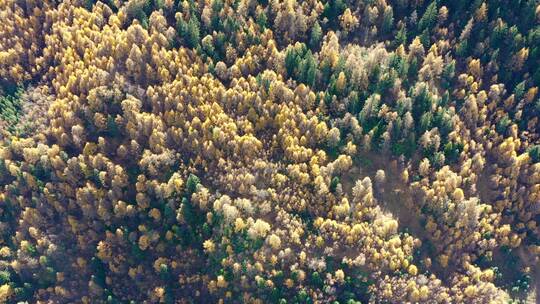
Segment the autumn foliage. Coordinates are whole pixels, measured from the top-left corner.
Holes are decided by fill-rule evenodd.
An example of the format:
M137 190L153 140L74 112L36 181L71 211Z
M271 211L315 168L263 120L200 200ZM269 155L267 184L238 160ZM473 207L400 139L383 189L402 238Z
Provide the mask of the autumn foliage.
M101 0L34 1L0 0L0 303L66 303L504 303L529 300L540 255L540 69L540 5L535 1L392 1L353 1Z

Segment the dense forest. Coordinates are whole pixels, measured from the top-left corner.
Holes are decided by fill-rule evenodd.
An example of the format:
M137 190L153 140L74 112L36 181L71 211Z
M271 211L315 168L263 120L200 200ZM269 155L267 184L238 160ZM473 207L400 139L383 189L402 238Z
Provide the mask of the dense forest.
M540 201L540 0L64 0L0 0L0 303L485 303L534 303L540 300Z

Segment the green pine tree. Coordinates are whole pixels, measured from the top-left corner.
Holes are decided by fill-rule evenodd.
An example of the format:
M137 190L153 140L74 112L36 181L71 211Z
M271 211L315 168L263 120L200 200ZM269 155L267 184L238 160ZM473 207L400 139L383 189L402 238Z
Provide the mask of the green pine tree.
M430 3L430 4L427 8L420 20L419 19L418 28L419 32L422 32L427 29L427 30L431 30L434 26L436 23L438 15L437 1L434 1Z

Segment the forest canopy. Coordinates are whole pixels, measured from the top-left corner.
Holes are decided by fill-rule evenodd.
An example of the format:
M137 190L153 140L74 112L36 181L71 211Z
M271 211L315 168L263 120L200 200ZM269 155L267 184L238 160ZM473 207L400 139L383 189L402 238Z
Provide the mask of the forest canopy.
M540 285L540 4L539 0L183 0L0 0L0 303L535 303Z

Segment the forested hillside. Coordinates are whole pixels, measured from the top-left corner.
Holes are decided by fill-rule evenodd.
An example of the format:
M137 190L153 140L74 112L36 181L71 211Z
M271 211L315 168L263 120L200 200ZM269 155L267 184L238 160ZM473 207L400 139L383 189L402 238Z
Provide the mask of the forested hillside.
M540 4L539 0L197 0L0 0L0 303L536 303L540 285Z

